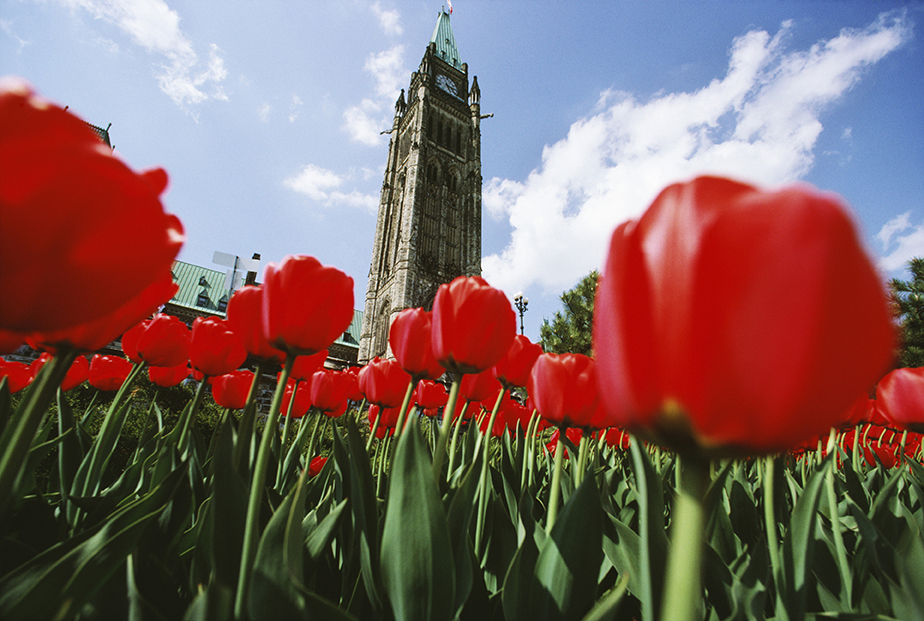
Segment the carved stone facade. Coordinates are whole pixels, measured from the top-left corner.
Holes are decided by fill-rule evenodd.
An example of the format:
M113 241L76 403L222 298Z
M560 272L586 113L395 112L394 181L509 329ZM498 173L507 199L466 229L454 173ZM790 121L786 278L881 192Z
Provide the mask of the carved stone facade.
M389 356L388 331L392 320L400 310L411 307L431 308L437 287L460 275L481 275L481 236L482 186L480 148L480 90L475 77L469 85L467 64L461 63L447 13L441 12L429 44L417 71L412 73L406 102L403 89L396 103L387 163L383 182L363 316L359 355L361 364L377 356Z

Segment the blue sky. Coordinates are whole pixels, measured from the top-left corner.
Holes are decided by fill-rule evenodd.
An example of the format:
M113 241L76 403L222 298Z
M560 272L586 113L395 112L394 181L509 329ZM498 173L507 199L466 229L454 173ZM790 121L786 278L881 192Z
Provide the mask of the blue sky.
M482 89L482 111L495 116L482 122L484 276L511 296L522 289L530 299L525 332L535 340L542 320L561 308L557 296L602 262L610 233L622 220L639 215L664 185L702 173L720 173L769 187L802 179L842 195L855 212L862 235L885 276L903 276L903 262L924 252L924 2L808 2L635 2L454 0L452 23L460 54ZM164 205L183 220L189 238L179 259L210 267L214 250L246 257L259 251L265 263L292 253L310 254L354 276L357 309L362 307L385 159L394 101L421 60L441 3L397 0L227 1L121 0L0 0L0 75L18 75L30 81L40 93L110 131L117 153L135 168L164 167L172 179Z

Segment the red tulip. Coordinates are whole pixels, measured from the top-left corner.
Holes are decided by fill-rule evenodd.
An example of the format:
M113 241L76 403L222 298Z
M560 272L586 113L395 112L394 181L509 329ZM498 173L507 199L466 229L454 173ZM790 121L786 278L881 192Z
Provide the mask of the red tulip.
M501 360L492 367L492 374L507 387L526 387L531 369L536 360L543 352L541 345L532 343L525 335L516 335L507 352Z
M457 404L452 418L453 422L461 416L465 420L473 418L479 415L486 409L482 401L468 401L461 404ZM493 408L493 401L490 406Z
M278 266L272 262L266 266L263 299L263 324L264 336L271 345L290 354L301 355L310 355L327 348L346 331L353 319L353 279L335 268L322 266L314 257L289 255Z
M568 427L566 433L566 438L578 447L583 437L583 432L580 428L574 427ZM560 435L560 429L555 429L546 445L547 450L554 456ZM563 457L567 459L569 458L568 450L565 444L563 442L563 448L564 450Z
M640 433L676 449L704 451L714 455L762 454L784 450L835 425L856 397L872 385L892 358L893 328L882 282L864 250L848 214L836 198L802 185L766 192L725 179L705 177L666 188L639 220L622 223L614 233L595 301L594 350L599 364L601 392L613 425Z
M414 379L436 379L442 375L445 370L437 361L434 355L432 345L432 327L431 314L420 308L409 308L400 312L395 318L391 325L389 333L389 343L397 361Z
M309 465L309 477L314 477L318 475L323 468L327 461L327 458L322 456L315 456L311 461Z
M241 366L245 361L247 353L239 336L231 328L226 320L214 317L206 318L199 317L193 322L189 354L190 362L193 368L208 376L215 376L227 374Z
M408 386L412 379L396 360L373 360L359 371L359 388L369 403L375 404L385 407L397 407L402 405Z
M115 391L119 389L133 369L133 365L130 361L120 357L96 354L90 361L88 372L88 382L96 389L104 391Z
M176 217L165 213L159 197L167 185L167 175L161 168L138 174L123 163L84 122L63 109L40 98L24 81L8 78L0 82L0 264L0 289L6 302L0 302L0 329L21 333L54 332L87 323L118 310L168 271L184 240L182 225Z
M360 367L350 367L345 370L344 382L345 382L347 389L347 396L350 401L359 401L364 398L362 393L359 388L358 374L360 370Z
M12 361L6 361L0 357L0 380L6 378L8 387L11 393L16 393L28 386L33 381L33 372L29 365L20 362Z
M299 419L303 417L312 406L311 397L311 382L297 382L297 385L291 384L285 389L280 408L280 412L284 417L289 411L289 404L292 399L294 394L294 402L290 416L294 419Z
M507 298L503 292L490 286L480 276L471 277L459 276L450 283L439 286L434 300L432 318L432 348L437 361L447 369L457 373L478 373L489 369L501 359L508 350L516 332L516 316Z
M328 351L326 349L312 355L300 355L295 358L289 377L296 380L309 381L318 370L322 368L328 356Z
M532 411L515 400L511 399L505 404L504 416L504 420L509 430L515 433L518 426L525 432L529 424Z
M89 365L87 358L79 354L69 368L60 386L62 390L66 392L78 386L87 380ZM42 353L30 366L33 377L37 376L38 371L53 357L47 353Z
M159 367L153 366L148 368L148 374L151 382L160 387L170 387L177 386L190 376L191 369L185 361L183 364L172 367Z
M26 340L33 349L55 353L60 349L75 349L82 352L94 352L106 346L144 318L149 317L176 294L178 287L173 281L169 271L165 271L160 279L151 284L138 295L122 306L107 314L86 323L55 331L32 333Z
M211 382L213 398L217 404L223 407L236 410L245 408L254 377L254 372L247 370L237 370L226 374L212 378Z
M125 333L122 339L123 351L131 360L138 362L143 360L152 366L165 367L176 367L186 363L189 356L190 330L184 323L174 316L158 313L152 318L143 321Z
M893 370L879 382L876 390L877 396L876 402L881 412L889 421L903 429L907 429L917 433L924 433L924 367L916 368L901 368Z
M415 401L422 409L435 409L446 405L448 398L448 394L445 386L437 382L430 380L422 380L418 384L414 394Z
M476 374L469 374L464 376L460 384L459 393L460 398L469 401L486 401L492 399L496 400L497 394L502 388L501 383L496 379L491 371L487 370ZM493 409L493 400L490 405Z
M368 418L371 430L375 423L376 418L379 417L379 423L375 435L377 439L383 439L386 434L392 434L397 424L400 411L400 406L396 407L381 407L373 403L368 410Z
M610 447L616 447L624 449L629 449L631 442L631 436L623 430L614 427L607 429L605 436L606 444Z
M234 331L241 337L245 350L251 355L264 360L274 360L280 362L286 356L284 352L270 345L263 334L263 304L264 290L262 285L247 285L235 291L228 302L226 318Z
M537 360L532 369L528 384L528 390L533 403L541 416L554 425L568 427L590 427L599 406L599 393L596 364L593 359L581 354L565 354L543 353Z
M344 380L342 372L325 369L314 372L311 383L311 402L317 409L331 417L338 417L346 411L347 403L347 385Z

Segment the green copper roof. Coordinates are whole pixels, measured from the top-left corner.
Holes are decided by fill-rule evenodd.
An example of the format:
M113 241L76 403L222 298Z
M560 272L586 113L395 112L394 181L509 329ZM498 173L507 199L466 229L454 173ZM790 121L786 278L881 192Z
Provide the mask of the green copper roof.
M224 314L224 307L227 303L229 292L224 289L226 273L175 260L172 267L173 278L179 287L177 294L172 298L171 303L176 305L220 315Z
M350 325L344 334L337 338L335 342L352 346L358 346L361 333L362 319L363 311L358 310L354 310L354 317Z
M462 70L460 56L459 52L456 45L452 29L450 23L450 15L444 11L441 11L435 28L431 37L431 42L436 44L436 54L440 58L457 69Z

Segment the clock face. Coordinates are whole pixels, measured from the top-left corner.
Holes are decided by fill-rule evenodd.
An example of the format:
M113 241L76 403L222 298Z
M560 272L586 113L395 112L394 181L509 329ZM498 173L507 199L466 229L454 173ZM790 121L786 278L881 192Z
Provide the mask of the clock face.
M447 76L439 73L436 77L437 86L454 96L458 97L458 95L456 83Z

